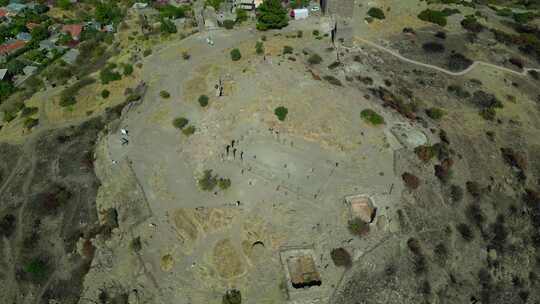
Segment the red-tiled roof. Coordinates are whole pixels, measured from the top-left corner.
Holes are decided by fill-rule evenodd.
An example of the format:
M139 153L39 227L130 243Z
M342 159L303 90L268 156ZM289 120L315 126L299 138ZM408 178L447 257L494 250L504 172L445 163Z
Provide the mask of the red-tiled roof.
M7 11L3 9L0 9L0 18L3 17L5 17L7 15Z
M62 28L62 32L66 32L70 34L73 37L71 38L78 39L76 38L80 37L81 31L82 33L83 25L81 24L70 24L68 25L64 25Z
M26 44L26 42L21 40L15 40L17 41L7 44L0 45L0 55L4 55L8 54L25 46Z

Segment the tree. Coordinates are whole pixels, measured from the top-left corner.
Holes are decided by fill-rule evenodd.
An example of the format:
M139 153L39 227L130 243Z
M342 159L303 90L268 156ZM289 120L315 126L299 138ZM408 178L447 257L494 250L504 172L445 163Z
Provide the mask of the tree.
M162 18L161 20L161 24L160 29L162 33L175 33L177 32L177 28L175 24L171 21L167 19Z
M201 107L206 107L208 105L209 97L206 95L201 95L198 99L198 101Z
M255 46L256 54L260 55L264 53L264 46L263 42L259 41L257 41Z
M198 180L198 183L201 189L205 191L212 191L218 183L217 176L212 175L212 170L205 170L202 177Z
M187 118L182 117L178 117L173 120L173 126L179 129L183 129L184 127L188 125L189 121Z
M231 50L230 54L231 58L233 61L237 61L241 59L241 54L239 49L235 48L236 49Z
M275 114L280 121L284 121L288 113L288 109L286 107L280 106L281 107L277 107L274 111Z
M370 17L378 19L385 19L385 15L383 11L379 8L375 7L371 7L368 11L367 13Z
M241 23L247 20L248 20L248 15L246 11L242 9L236 9L236 17L235 21L238 23Z
M10 82L6 81L0 81L0 102L1 102L7 98L9 96L15 91L15 88Z
M271 29L280 29L288 25L288 21L287 10L281 5L281 1L277 0L264 0L262 4L258 8L257 29L263 31Z
M111 1L105 1L97 4L95 11L95 19L99 22L105 24L111 24L111 23L115 24L119 23L123 16L121 10L115 2Z
M69 0L58 0L57 2L56 0L56 5L62 9L64 10L68 10L71 6L71 1Z

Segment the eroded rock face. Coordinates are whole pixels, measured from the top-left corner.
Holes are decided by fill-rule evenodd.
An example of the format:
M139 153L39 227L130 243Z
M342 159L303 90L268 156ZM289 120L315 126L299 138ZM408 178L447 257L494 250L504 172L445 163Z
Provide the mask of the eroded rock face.
M395 124L391 129L392 134L395 136L402 145L410 149L413 149L419 146L424 145L428 143L428 139L426 135L420 130L414 128L405 124Z

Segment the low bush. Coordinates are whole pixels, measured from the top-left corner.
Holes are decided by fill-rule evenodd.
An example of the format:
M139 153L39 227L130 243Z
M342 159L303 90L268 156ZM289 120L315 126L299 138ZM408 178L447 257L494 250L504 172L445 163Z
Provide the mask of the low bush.
M170 93L164 90L163 90L161 91L160 91L159 95L161 96L159 97L166 98L164 99L170 98Z
M369 231L369 223L366 222L359 218L355 218L348 221L348 229L351 234L358 236L362 236L368 233Z
M230 188L231 184L231 180L228 178L219 178L218 183L219 188L222 190L226 190L226 189Z
M373 125L380 125L385 123L384 118L373 110L371 109L364 109L360 114L361 118L365 121Z
M335 266L340 267L350 268L352 265L352 258L350 254L346 249L342 248L336 248L331 251L331 255L332 261L333 261Z
M207 106L209 101L209 97L206 95L200 95L198 99L198 102L201 107L205 107Z
M182 117L178 117L173 120L173 126L179 129L182 129L188 125L189 121L187 118Z
M442 53L445 51L445 47L443 44L436 42L427 42L422 45L423 50L427 52L428 53Z
M315 53L312 53L308 59L308 63L312 65L319 64L323 61L321 56Z
M435 151L432 146L426 145L421 145L423 146L419 146L414 149L415 154L417 155L419 159L425 162L429 162L435 155Z
M372 7L367 11L367 15L373 18L380 19L380 20L385 19L385 15L383 10L379 8L375 7Z
M121 78L121 74L115 71L116 67L116 64L110 64L100 71L100 75L101 83L103 84L107 84L111 82L120 80Z
M187 127L186 127L182 129L182 133L187 136L189 136L195 133L196 129L194 126L189 126Z
M333 76L329 75L326 75L322 78L331 84L337 86L342 86L342 82L340 80Z
M255 47L256 54L260 55L263 54L264 54L264 45L262 41L257 41Z
M422 254L422 250L420 241L418 239L414 238L409 238L407 241L407 246L412 253L416 255L420 255Z
M464 223L459 223L456 228L457 230L465 241L469 242L473 240L474 236L473 232L468 225Z
M127 76L132 75L132 74L134 70L133 66L130 64L125 64L123 67L123 72L124 76Z
M277 107L274 111L274 113L280 121L284 121L286 117L288 114L288 109L286 107L280 106L281 107Z
M192 57L191 56L188 52L184 51L182 53L182 57L184 60L188 60Z
M473 61L463 55L459 53L454 53L448 57L448 61L447 65L450 70L455 72L460 71L467 69L470 65L472 65Z
M446 20L447 15L444 12L435 10L427 9L423 11L418 15L419 19L424 21L436 24L443 27L447 25L447 18Z
M203 173L202 177L198 179L198 184L201 189L205 191L212 191L216 186L218 182L217 176L216 176L212 174L212 170L205 170Z
M229 30L234 28L235 22L234 20L224 20L222 23L223 27Z
M39 119L35 118L34 118L29 117L24 120L24 127L29 130L38 125L39 123Z
M242 57L239 49L235 48L231 50L230 54L232 61L239 61L241 58Z
M459 202L463 199L464 193L463 189L460 186L456 185L451 185L450 190L450 198L451 198L453 202Z
M287 46L287 45L283 47L283 54L292 54L293 52L293 48L291 46Z
M231 289L233 290L228 290L224 295L222 299L222 304L240 304L242 303L242 299L240 291L235 289Z
M433 107L426 109L426 115L432 119L437 120L441 119L444 115L444 113L442 109L434 107Z
M461 26L468 31L474 33L478 33L482 32L485 28L482 24L478 22L476 18L473 16L468 16L461 21Z
M107 99L110 95L110 91L106 89L104 89L103 91L102 89L101 96L103 99Z

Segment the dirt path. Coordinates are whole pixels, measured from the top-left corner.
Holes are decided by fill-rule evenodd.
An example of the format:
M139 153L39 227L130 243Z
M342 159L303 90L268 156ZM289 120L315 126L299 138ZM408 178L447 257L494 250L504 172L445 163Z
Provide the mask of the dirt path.
M523 72L519 72L508 68L485 62L481 61L474 61L469 67L462 71L457 72L453 72L437 66L429 64L424 63L410 59L403 56L397 52L385 47L368 40L361 38L357 37L357 40L387 53L388 53L397 58L408 63L427 68L436 70L445 74L453 76L462 76L468 73L478 66L484 66L488 67L519 76L527 76L529 71L535 71L540 72L540 69L536 68L523 68Z

